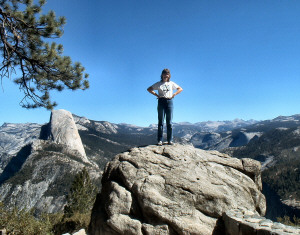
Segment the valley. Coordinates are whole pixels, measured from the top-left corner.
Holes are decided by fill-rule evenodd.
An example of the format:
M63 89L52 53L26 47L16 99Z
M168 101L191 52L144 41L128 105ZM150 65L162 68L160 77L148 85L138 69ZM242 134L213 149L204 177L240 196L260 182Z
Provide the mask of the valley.
M34 123L18 124L5 123L0 128L0 199L10 205L22 205L29 208L36 207L43 211L42 205L48 205L47 212L56 212L62 210L69 185L76 173L84 167L88 167L94 181L101 187L100 182L102 172L106 164L117 154L137 146L144 146L156 144L156 124L145 127L141 127L129 124L116 124L105 121L97 121L71 114L76 126L86 154L86 163L76 153L60 143L51 142L45 133L49 127L47 123L43 125ZM262 165L262 179L268 190L267 197L274 198L274 194L278 195L279 201L286 209L286 214L294 213L299 217L300 185L300 114L287 117L278 117L272 120L258 121L251 120L247 121L240 120L196 123L174 123L173 129L175 142L206 150L217 150L237 158L250 158L260 161ZM276 218L277 209L270 208L269 218ZM24 198L33 197L24 204ZM36 190L42 193L35 194Z

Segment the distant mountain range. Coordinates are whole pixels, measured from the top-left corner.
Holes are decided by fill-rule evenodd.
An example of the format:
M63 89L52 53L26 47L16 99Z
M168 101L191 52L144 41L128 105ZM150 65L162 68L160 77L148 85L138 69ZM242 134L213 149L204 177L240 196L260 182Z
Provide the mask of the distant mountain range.
M201 149L222 151L239 158L248 157L261 161L264 169L263 178L270 188L280 195L282 201L291 206L299 206L300 196L299 174L300 164L300 114L286 117L281 116L271 120L259 121L252 120L246 121L238 119L231 121L217 121L199 122L194 124L186 122L174 123L174 140L179 143L190 144ZM0 128L0 200L14 202L19 199L13 199L9 196L16 191L16 186L23 189L29 182L33 190L39 184L45 184L45 177L34 175L39 174L28 167L34 163L36 167L47 164L40 159L43 154L54 160L54 169L69 168L63 163L58 161L57 156L63 154L59 145L43 140L43 131L48 125L32 124L34 123L18 124L5 123ZM136 146L142 146L156 144L156 135L157 127L154 123L148 127L141 127L129 124L116 124L105 121L97 121L72 114L88 159L90 163L89 167L91 172L101 171L107 162L117 154ZM55 171L47 176L54 179L44 187L45 195L43 200L48 203L52 211L61 210L70 181L76 172L75 170L70 173L64 171L65 177L60 178L60 189L56 191L54 183L56 180ZM39 155L30 153L26 154L26 146L31 146L37 140L43 142L38 146L44 146L44 150L39 147ZM86 165L71 154L73 168L77 170ZM8 174L9 166L16 161L19 168L13 170ZM280 176L290 181L291 186L287 186L277 178ZM284 166L285 171L280 173L278 167ZM98 179L100 175L94 174L94 180ZM293 176L287 175L288 172L293 172ZM55 197L60 199L52 203ZM34 204L25 204L28 208ZM26 177L22 177L26 169ZM70 158L65 153L66 159ZM293 164L287 163L293 160ZM65 189L61 190L63 185Z

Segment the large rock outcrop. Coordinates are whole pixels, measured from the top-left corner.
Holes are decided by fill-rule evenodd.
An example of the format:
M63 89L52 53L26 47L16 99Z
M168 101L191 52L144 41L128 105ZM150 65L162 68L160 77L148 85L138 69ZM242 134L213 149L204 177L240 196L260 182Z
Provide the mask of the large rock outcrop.
M149 146L141 148L134 148L124 153L118 155L106 165L102 180L102 189L94 205L89 232L94 235L103 234L200 234L223 234L224 230L222 226L222 214L228 210L237 208L257 213L264 215L266 208L265 198L261 191L260 163L251 159L236 159L215 151L204 151L190 146L176 145L174 146Z
M60 109L62 110L53 110L51 114L50 122L48 128L48 137L46 138L56 143L62 145L64 145L71 150L76 151L82 156L82 160L85 162L89 162L86 156L86 154L77 128L72 115L69 111L64 110Z
M1 127L0 132L0 200L8 207L12 208L16 206L20 209L28 209L35 208L37 212L47 212L52 213L62 211L66 202L66 197L75 175L85 167L89 171L91 178L98 181L102 173L99 167L91 157L87 158L79 133L71 113L65 110L52 111L50 121L48 124L42 126L38 124L6 124Z

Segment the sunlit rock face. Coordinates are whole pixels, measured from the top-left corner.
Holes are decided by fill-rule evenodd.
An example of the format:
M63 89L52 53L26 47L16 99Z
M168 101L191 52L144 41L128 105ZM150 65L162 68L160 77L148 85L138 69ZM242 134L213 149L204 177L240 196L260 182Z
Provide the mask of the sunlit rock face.
M63 110L53 110L52 112L50 121L49 126L49 132L48 139L49 139L58 144L65 145L72 150L77 151L79 152L82 157L82 161L89 162L86 156L86 154L77 128L72 115L69 111Z
M51 113L50 121L47 125L31 124L6 124L1 127L0 138L1 136L0 173L0 200L8 207L12 208L16 206L21 209L29 209L34 208L39 212L55 212L62 211L66 201L66 197L75 175L85 167L89 172L92 179L97 180L101 176L102 172L98 165L87 157L79 134L71 113L65 110L56 110Z
M189 146L176 144L172 146L150 146L139 148L134 148L125 153L119 154L110 162L106 166L102 180L102 191L98 196L94 206L89 230L91 234L212 234L221 234L225 230L218 223L225 211L237 208L255 212L264 215L266 208L265 198L261 191L260 163L251 159L237 159L215 151L205 151Z
M271 220L267 219L252 211L243 210L239 209L233 209L223 213L222 220L223 218L225 229L225 234L230 235L241 235L245 234L250 235L256 235L260 234L265 235L281 235L300 234L300 227L294 227L271 221Z

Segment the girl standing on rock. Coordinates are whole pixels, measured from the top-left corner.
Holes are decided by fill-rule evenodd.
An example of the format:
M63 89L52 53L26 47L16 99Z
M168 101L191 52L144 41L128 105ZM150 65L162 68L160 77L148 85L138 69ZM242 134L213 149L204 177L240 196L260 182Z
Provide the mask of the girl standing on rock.
M156 96L158 100L158 104L157 108L158 114L158 130L157 137L158 145L162 146L163 134L163 129L164 117L166 117L167 131L167 140L169 145L173 145L172 138L173 138L172 133L172 128L173 106L173 98L180 93L183 89L178 85L170 80L171 76L170 71L169 69L164 69L161 74L161 81L158 82L154 84L147 89L148 92ZM154 91L154 90L158 90L158 94ZM173 90L178 90L174 93L173 95Z

